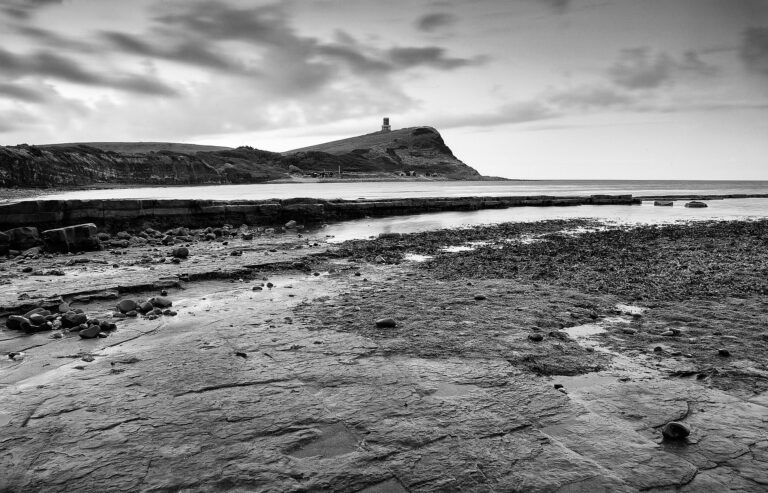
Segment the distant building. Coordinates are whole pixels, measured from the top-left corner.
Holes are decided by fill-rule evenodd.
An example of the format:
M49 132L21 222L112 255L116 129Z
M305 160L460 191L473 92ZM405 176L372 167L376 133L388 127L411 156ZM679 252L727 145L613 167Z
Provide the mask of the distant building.
M381 131L384 132L389 132L391 131L391 127L389 122L389 118L388 117L384 117Z

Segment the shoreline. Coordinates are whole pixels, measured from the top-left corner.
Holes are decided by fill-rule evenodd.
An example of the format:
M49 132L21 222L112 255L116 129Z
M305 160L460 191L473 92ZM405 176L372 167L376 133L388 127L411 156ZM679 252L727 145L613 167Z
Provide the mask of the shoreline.
M768 269L768 220L596 229L597 223L580 219L433 231L330 244L318 233L222 228L214 240L204 240L204 230L171 232L171 245L160 234L131 235L127 246L78 255L40 254L0 261L0 305L43 299L57 293L88 316L118 324L105 338L83 339L74 328L28 334L3 328L0 351L25 353L21 359L1 358L0 423L7 441L0 490L45 491L55 485L86 492L221 487L296 489L299 470L302 490L362 491L483 490L513 481L520 489L550 491L573 487L575 480L590 490L628 491L687 487L692 491L733 488L757 492L763 489L768 377L764 270ZM165 289L177 316L118 318L113 315L118 300L157 296ZM660 429L670 421L680 421L692 431L688 439L665 440ZM187 246L190 256L176 264L169 261L174 244ZM449 253L441 247L481 241L474 250ZM422 263L405 261L405 253L426 253L434 258ZM395 326L378 327L374 321L392 317ZM44 466L29 467L41 453L47 453ZM37 275L55 269L63 275ZM84 297L83 287L97 288Z

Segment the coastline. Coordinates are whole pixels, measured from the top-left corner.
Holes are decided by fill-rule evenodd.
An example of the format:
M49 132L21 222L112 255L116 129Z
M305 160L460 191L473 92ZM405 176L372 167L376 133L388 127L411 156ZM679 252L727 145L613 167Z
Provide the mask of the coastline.
M293 488L300 469L303 489L363 490L384 485L395 491L483 487L512 479L523 489L555 490L572 487L575 476L589 482L589 490L633 490L687 485L692 491L737 485L745 491L760 491L764 473L760 455L741 452L764 449L765 421L760 419L768 402L765 320L768 221L734 221L652 227L599 229L599 222L569 220L445 230L329 245L322 234L220 228L221 236L205 241L204 230L179 231L173 243L189 247L190 257L174 265L161 235L131 235L127 246L81 255L33 255L0 262L0 305L35 303L56 294L91 317L116 321L117 329L105 338L83 339L69 329L56 339L47 332L28 334L2 329L1 351L26 353L23 360L4 358L0 414L8 453L2 459L2 488L41 491L56 483L80 491L115 491L141 488L194 489L201 485L266 484L281 491ZM112 319L115 304L121 299L156 296L166 288L177 317ZM690 439L672 443L661 438L662 425L680 419L693 429ZM433 256L425 263L405 261L406 252ZM47 452L45 469L27 467L39 454ZM470 243L475 249L451 253L442 247ZM374 321L389 316L396 326L379 328ZM485 457L482 477L473 468L479 456ZM702 462L700 457L725 457L722 462ZM38 275L55 269L63 275Z

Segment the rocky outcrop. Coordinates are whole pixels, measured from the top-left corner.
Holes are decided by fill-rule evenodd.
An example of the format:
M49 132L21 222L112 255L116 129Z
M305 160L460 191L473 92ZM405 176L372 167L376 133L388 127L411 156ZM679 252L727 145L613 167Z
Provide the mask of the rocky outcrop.
M545 196L417 198L381 200L332 200L301 198L278 200L240 201L186 200L39 200L0 205L0 229L28 225L48 228L91 222L102 228L117 231L132 227L150 227L161 228L176 227L182 222L189 227L217 224L283 225L292 220L302 223L310 223L361 218L368 216L383 216L445 211L461 211L520 206L571 206L587 204L635 204L640 202L630 195L602 196L588 197L555 197Z

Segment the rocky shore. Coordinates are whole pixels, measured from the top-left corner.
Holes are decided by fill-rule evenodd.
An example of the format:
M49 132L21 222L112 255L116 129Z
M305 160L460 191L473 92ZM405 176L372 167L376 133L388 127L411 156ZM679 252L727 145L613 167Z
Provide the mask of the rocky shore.
M214 223L101 232L101 251L62 253L36 247L0 259L0 444L0 491L506 491L764 491L768 484L768 366L768 304L768 221L722 222L656 227L621 228L579 220L511 224L406 235L388 234L374 240L330 244L321 230L309 233L294 222L275 227Z

